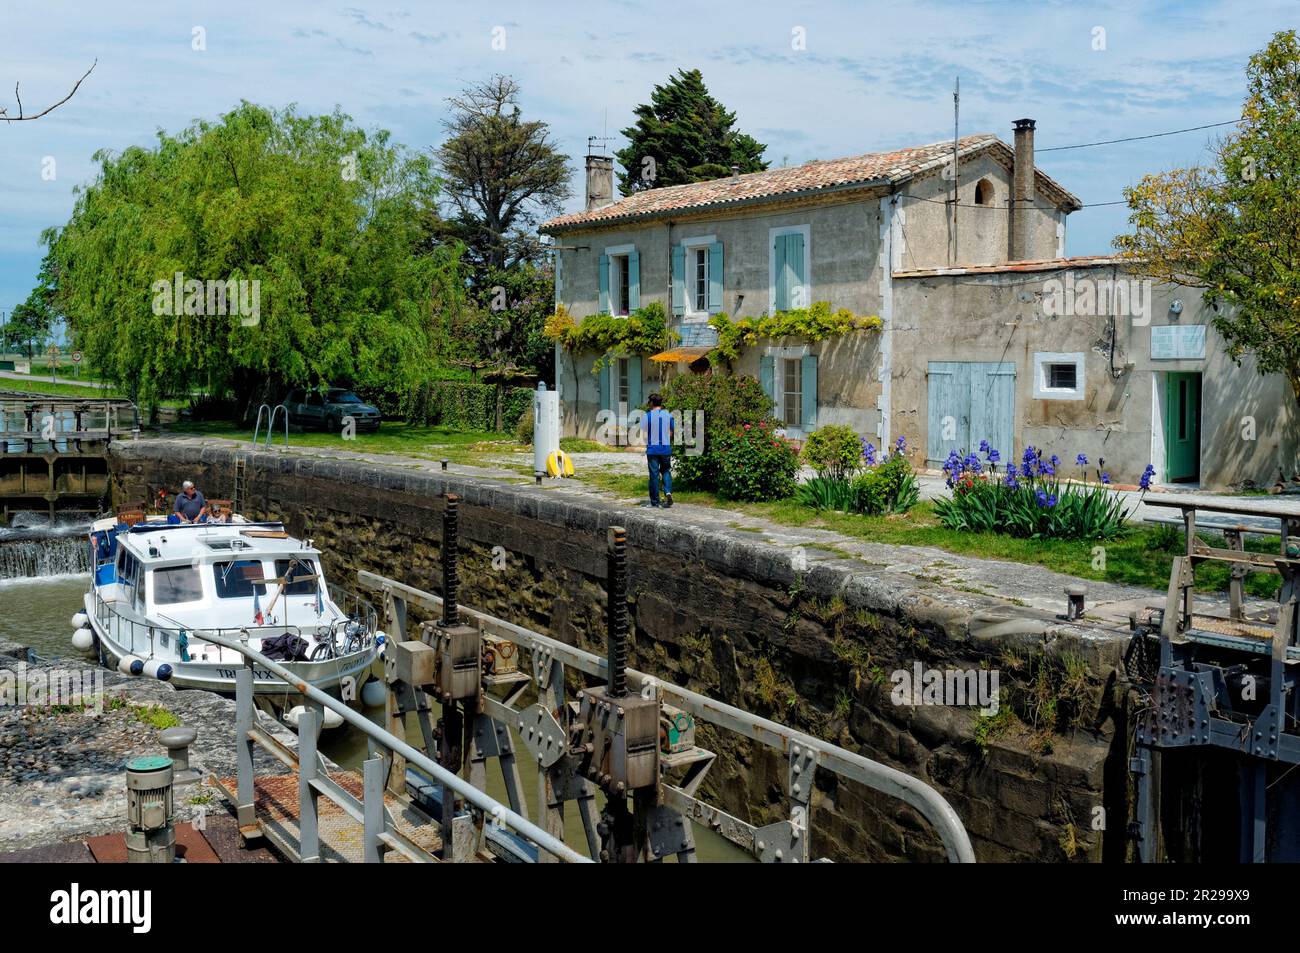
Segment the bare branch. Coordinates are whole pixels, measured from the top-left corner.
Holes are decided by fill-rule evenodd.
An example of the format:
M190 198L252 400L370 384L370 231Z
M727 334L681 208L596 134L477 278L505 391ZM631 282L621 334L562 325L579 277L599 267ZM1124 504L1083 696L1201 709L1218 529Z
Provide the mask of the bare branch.
M0 109L0 118L9 123L20 121L31 121L43 117L71 99L82 83L90 74L97 64L97 58L89 68L76 83L65 97L49 106L40 112L29 116L24 114L19 89L19 83L15 83L15 96L19 110L17 116L10 116L7 109Z

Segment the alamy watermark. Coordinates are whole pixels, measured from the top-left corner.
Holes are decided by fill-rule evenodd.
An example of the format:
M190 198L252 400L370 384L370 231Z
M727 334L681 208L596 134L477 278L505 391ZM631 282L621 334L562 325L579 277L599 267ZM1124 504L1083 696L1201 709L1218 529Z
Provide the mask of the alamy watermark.
M597 439L605 444L632 446L661 445L683 446L688 456L702 455L704 448L704 410L698 410L684 412L676 410L667 413L673 423L669 428L662 417L655 418L658 432L649 434L644 424L647 414L638 408L629 411L627 403L620 402L617 410L601 409L597 416Z
M890 679L894 686L891 692L891 701L898 706L939 705L953 707L979 706L982 714L988 716L997 714L999 707L999 671L979 668L973 669L925 669L920 661L915 661L911 670L901 669L891 672Z
M1043 313L1048 316L1111 316L1132 318L1132 326L1146 326L1151 322L1152 282L1148 279L1116 278L1075 278L1073 272L1067 272L1064 280L1053 278L1044 282L1042 297Z
M102 669L29 669L27 663L19 661L13 669L0 669L0 707L57 707L80 708L88 715L103 714L104 681Z
M153 301L152 306L154 315L179 316L218 316L235 315L241 318L240 324L248 328L260 324L260 279L200 280L186 277L178 270L171 280L159 279L152 284Z

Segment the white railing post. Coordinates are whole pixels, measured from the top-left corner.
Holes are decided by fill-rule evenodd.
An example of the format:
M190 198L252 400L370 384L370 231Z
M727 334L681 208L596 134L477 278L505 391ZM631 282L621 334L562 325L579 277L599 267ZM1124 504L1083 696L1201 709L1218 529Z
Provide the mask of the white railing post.
M301 714L298 722L300 833L300 861L306 863L316 863L320 861L318 821L318 794L312 783L318 776L317 739L319 714L315 706L307 706L307 710Z
M368 863L382 863L384 848L379 836L385 831L385 806L383 797L385 784L384 761L377 757L371 757L364 762L363 792L364 838L363 862Z
M254 743L249 735L255 724L254 691L254 674L251 659L236 671L236 744L237 766L237 821L240 828L256 825L255 802Z

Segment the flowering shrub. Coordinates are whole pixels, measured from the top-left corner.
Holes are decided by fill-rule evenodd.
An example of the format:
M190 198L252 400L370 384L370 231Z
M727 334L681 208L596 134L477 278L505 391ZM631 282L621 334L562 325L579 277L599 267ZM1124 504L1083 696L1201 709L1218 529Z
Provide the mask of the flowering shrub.
M716 434L713 450L716 455L717 493L724 499L752 502L762 502L786 498L794 492L796 475L799 467L799 454L794 444L783 437L777 437L766 420L754 424L746 423Z
M802 449L802 459L816 470L818 476L843 479L855 472L862 464L862 449L859 438L850 427L842 425L825 425L809 434Z
M752 424L763 422L769 431L778 424L769 417L773 401L765 393L759 380L751 376L712 374L679 374L670 378L661 390L665 410L681 412L684 419L692 419L695 411L702 411L704 416L704 434L692 434L695 441L703 441L703 446L688 447L680 444L673 447L673 479L684 486L713 491L718 486L718 458L716 446L719 435L747 422Z
M1061 479L1062 462L1054 453L1045 459L1043 450L1030 446L1023 452L1019 465L1010 461L1002 473L998 473L999 452L983 440L978 451L963 456L952 450L943 468L952 497L935 501L936 516L946 528L982 532L1000 532L1023 538L1081 539L1107 539L1119 533L1128 514L1122 498L1106 489L1111 479L1100 458L1096 472L1100 485L1082 482L1089 462L1083 453L1076 456L1075 464L1081 471L1079 480ZM1140 482L1143 493L1148 489L1155 467L1148 465Z
M829 466L816 477L807 481L796 490L797 501L816 510L826 509L874 515L906 512L919 499L919 486L907 457L905 438L901 436L890 451L881 456L873 444L848 432L853 437L851 465L844 462L847 455L841 433L836 435L834 452L826 455L837 464L843 464L838 476ZM804 457L809 458L808 449L805 445Z

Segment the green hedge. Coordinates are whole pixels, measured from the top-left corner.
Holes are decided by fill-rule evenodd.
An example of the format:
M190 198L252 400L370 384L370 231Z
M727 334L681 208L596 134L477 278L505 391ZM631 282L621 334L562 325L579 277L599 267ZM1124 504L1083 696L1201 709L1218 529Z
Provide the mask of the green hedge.
M534 391L525 387L501 387L491 384L454 381L435 381L421 386L408 395L381 395L374 401L386 418L399 417L414 425L441 426L459 430L471 430L512 432L525 410L531 407ZM497 408L499 392L501 419L497 427Z

